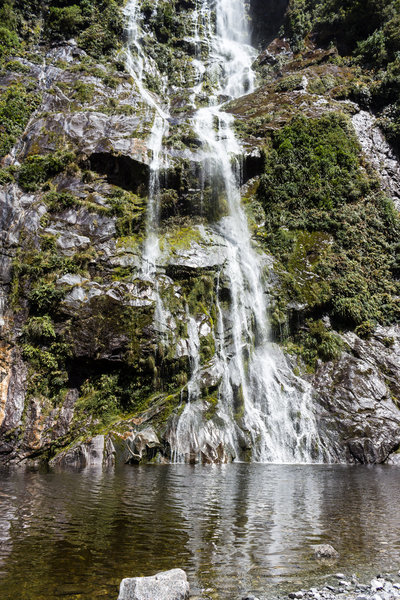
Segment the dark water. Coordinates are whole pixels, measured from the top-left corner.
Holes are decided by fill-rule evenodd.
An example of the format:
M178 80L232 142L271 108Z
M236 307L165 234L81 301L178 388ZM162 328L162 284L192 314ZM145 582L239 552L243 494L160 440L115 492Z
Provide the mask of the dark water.
M295 589L312 582L322 583L327 573L343 572L363 575L397 569L400 565L400 469L394 467L294 466L238 465L212 467L186 465L126 467L116 471L50 472L1 472L0 492L0 600L32 600L61 598L68 600L116 599L119 582L122 577L152 574L160 570L181 567L187 571L193 593L205 587L214 590L214 599L240 598L243 592L257 592L261 597L275 593L278 588ZM333 566L317 566L310 554L310 545L330 542L342 554L338 564Z

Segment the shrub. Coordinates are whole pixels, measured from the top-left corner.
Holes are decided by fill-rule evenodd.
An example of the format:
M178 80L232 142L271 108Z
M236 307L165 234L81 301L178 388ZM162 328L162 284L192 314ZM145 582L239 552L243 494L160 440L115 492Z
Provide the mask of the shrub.
M24 130L32 113L41 104L41 95L35 91L30 90L28 87L20 83L11 84L0 97L0 158L10 152L15 143Z
M23 329L23 333L26 338L37 343L45 342L56 338L56 336L54 328L53 323L49 316L45 315L40 317L31 317L25 325Z
M75 36L80 46L97 58L113 52L121 42L123 30L123 18L120 8L122 0L78 0L70 6L51 6L46 21L47 36L52 39L56 36L60 39ZM52 0L51 5L60 3Z
M85 23L80 7L74 3L73 5L59 8L60 7L50 7L49 14L47 21L48 32L51 37L57 37L66 38L73 36L78 33Z
M79 401L80 407L91 414L102 419L104 422L117 413L120 404L119 401L122 391L118 384L118 375L108 375L104 374L95 380L86 380L81 389L81 397Z
M400 231L399 217L391 200L381 193L375 176L365 170L358 145L344 118L339 115L328 115L318 119L297 118L281 130L271 134L271 148L266 158L265 171L258 189L258 201L262 203L266 213L265 230L260 239L274 255L281 282L281 293L271 311L277 335L286 335L279 326L289 320L284 309L286 301L306 305L310 311L328 313L336 327L355 327L367 322L387 324L394 322L400 317L399 284L396 278L400 267L400 247L398 242ZM329 351L321 350L320 354L328 355Z
M55 287L53 283L40 282L34 287L29 295L30 306L33 312L41 314L46 313L51 313L57 306L63 295L63 292Z
M7 28L3 26L0 26L0 61L2 61L9 56L18 52L20 48L20 42L17 34L13 31L11 31Z
M51 155L37 155L29 156L22 165L19 172L18 182L25 191L35 191L48 180L66 169L73 161L76 156L72 153L63 153L59 152Z
M259 193L265 209L269 213L280 203L285 204L285 210L291 210L292 206L298 208L300 204L306 207L330 208L347 201L354 201L367 191L369 181L358 168L359 145L355 135L351 130L345 117L339 114L328 114L319 119L307 119L301 116L295 118L291 124L272 134L272 149L266 158L266 168L259 187Z
M80 200L75 196L67 192L61 192L51 191L46 194L43 198L43 200L46 204L50 212L57 212L76 206L80 204Z

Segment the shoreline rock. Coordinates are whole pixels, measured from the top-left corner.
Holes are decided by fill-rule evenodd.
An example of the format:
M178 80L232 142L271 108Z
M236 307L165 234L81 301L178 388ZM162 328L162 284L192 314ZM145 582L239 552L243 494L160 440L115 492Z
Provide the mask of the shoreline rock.
M288 595L280 596L280 600L398 600L400 597L400 580L399 574L393 574L385 573L384 576L380 574L373 578L367 583L361 583L355 575L350 577L341 573L331 576L337 581L333 584L327 583L322 587L313 587L309 589L303 589L289 593Z
M145 577L126 578L121 581L119 595L117 600L188 600L190 589L186 574L182 569L173 569L168 571L160 572L153 576Z

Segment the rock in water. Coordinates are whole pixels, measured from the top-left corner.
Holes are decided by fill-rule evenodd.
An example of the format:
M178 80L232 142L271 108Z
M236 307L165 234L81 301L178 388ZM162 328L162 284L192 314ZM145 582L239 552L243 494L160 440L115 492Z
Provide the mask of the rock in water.
M331 545L327 544L324 544L320 545L314 546L314 557L317 559L335 559L339 558L339 554Z
M147 577L126 578L121 581L118 600L187 600L189 597L189 585L186 574L182 569L173 569L172 570L161 572L153 576Z

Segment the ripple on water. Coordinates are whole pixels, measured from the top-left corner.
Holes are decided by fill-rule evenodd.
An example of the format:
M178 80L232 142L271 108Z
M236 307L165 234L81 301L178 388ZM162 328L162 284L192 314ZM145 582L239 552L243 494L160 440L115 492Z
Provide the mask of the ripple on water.
M213 467L183 465L126 467L116 471L51 472L47 473L15 471L2 474L0 485L0 599L9 600L19 597L29 600L56 598L93 600L100 597L115 600L119 581L124 576L147 575L163 569L182 567L187 571L194 592L204 588L216 588L219 598L234 598L249 590L259 594L276 585L284 586L312 583L331 571L330 567L318 565L311 557L311 545L330 542L340 553L340 559L334 569L350 573L368 574L380 570L392 570L400 565L400 517L396 501L400 494L400 470L394 467L298 466L238 465Z

